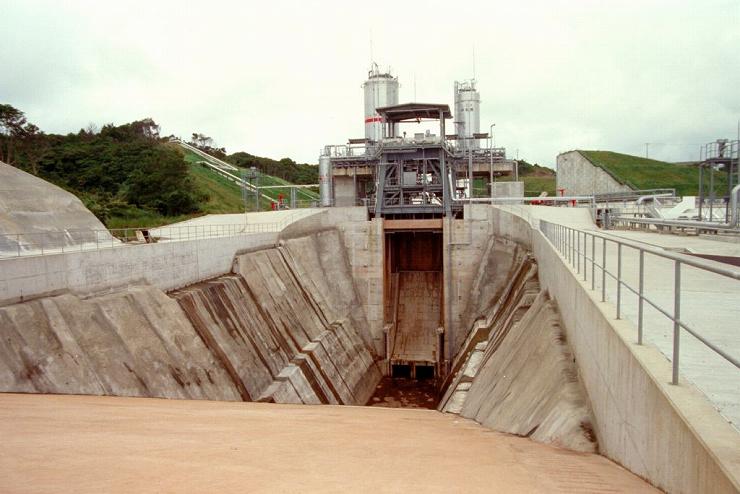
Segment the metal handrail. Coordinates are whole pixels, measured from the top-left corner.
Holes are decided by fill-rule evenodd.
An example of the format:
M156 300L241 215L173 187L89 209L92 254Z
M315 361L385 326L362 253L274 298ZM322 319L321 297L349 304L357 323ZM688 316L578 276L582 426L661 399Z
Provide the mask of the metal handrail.
M594 232L586 231L546 221L540 219L539 224L540 231L563 256L568 263L575 268L577 274L583 273L583 280L588 281L589 263L591 274L591 290L596 290L595 282L598 268L601 272L601 301L606 302L606 281L608 277L617 282L616 307L616 319L621 319L622 311L622 288L628 290L638 297L638 324L637 344L643 345L643 318L645 302L673 322L672 361L672 384L677 385L679 380L680 329L685 330L706 346L740 370L740 361L709 340L681 319L681 267L685 265L734 280L740 280L740 270L729 268L713 263L681 254L660 250L656 248L625 240L619 240ZM646 253L672 261L674 265L674 302L672 310L661 307L654 301L649 299L644 293L645 257ZM623 248L636 249L639 253L639 280L637 289L631 286L622 278ZM617 273L610 272L606 266L606 254L609 241L617 246ZM601 239L601 265L596 258L596 240ZM589 242L591 247L591 255L589 258Z
M656 219L652 218L637 218L620 215L610 216L610 225L623 224L635 224L650 225L658 227L679 228L688 228L700 230L720 230L740 233L740 227L731 224L705 221L689 220Z

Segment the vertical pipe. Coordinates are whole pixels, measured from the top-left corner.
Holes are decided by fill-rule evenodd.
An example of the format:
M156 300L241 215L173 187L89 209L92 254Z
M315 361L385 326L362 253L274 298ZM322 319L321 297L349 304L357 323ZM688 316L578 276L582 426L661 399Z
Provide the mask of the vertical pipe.
M679 378L678 374L679 364L680 322L680 300L681 270L681 265L679 261L675 261L674 290L674 316L673 341L672 384L677 386Z
M639 272L638 317L638 345L643 345L643 308L644 302L643 298L644 288L644 250L640 249L639 256Z
M576 236L576 263L577 273L580 273L581 268L580 255L580 249L581 251L580 242L580 231L574 231L574 232Z
M621 290L622 280L621 276L622 272L622 244L618 243L618 255L617 264L618 262L617 271L617 294L616 319L621 319Z

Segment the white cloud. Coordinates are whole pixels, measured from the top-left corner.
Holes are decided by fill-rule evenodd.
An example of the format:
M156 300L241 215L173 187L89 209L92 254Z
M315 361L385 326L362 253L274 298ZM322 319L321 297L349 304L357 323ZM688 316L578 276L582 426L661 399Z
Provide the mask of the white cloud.
M374 59L393 68L401 80L401 101L413 100L415 79L417 100L452 103L452 82L473 76L472 51L475 46L477 77L482 98L482 128L496 122L496 142L528 159L552 165L557 152L575 148L599 148L641 154L649 141L653 157L676 160L696 158L698 145L721 136L733 137L740 112L740 4L736 1L687 1L389 2L198 2L55 2L0 0L0 99L25 111L30 120L49 132L73 132L90 123L124 122L151 116L169 133L185 136L196 130L212 136L229 150L314 162L321 146L363 135L362 84L369 63L371 32Z

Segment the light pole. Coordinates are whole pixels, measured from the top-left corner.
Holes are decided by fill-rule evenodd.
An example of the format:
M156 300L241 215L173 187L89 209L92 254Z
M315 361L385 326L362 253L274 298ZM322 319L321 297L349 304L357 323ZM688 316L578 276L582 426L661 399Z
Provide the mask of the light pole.
M489 134L491 142L489 150L490 159L489 180L489 186L490 194L491 198L493 194L493 188L492 184L494 180L493 167L493 159L494 137L492 131L493 127L497 124L494 123L489 126Z

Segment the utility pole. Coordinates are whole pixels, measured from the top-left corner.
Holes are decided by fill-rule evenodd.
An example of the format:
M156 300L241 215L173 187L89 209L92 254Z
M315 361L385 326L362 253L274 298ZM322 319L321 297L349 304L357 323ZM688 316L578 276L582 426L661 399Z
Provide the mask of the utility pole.
M490 158L489 183L489 196L492 197L493 193L493 186L492 184L494 180L493 163L493 158L494 140L492 130L496 124L494 123L489 126L490 146L489 150Z
M649 158L649 147L650 143L645 143L645 157L646 159Z

